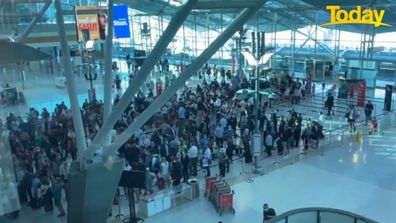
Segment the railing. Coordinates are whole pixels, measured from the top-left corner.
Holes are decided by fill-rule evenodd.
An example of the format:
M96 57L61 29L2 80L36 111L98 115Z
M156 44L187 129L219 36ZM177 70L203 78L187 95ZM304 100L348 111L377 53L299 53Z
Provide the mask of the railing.
M345 139L350 139L351 136L355 136L354 133L350 132L349 129L349 124L341 118L340 122L339 123L339 127L325 131L324 132L325 138L321 140L320 145L320 149L321 147L322 151L322 153L326 146L331 145L335 145L338 143L343 143ZM388 112L384 112L378 115L372 117L377 120L377 128L375 132L373 134L377 135L381 135L383 134L383 130L391 126L392 120L392 114L395 114L396 110L396 109L395 109ZM365 119L355 122L356 127L357 126L361 126L367 121ZM359 128L355 132L360 132L363 136L363 134ZM345 122L345 124L342 123Z
M373 220L354 213L342 210L330 208L316 207L310 207L308 208L302 208L289 211L277 216L270 220L266 221L266 223L379 223Z

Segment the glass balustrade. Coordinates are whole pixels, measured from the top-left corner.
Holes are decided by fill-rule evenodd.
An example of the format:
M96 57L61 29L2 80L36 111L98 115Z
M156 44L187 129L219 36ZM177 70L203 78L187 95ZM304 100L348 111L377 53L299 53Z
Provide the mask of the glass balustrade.
M317 207L319 208L304 208L292 210L275 217L266 223L336 223L379 223L375 221L353 213L342 210L337 209L325 208Z

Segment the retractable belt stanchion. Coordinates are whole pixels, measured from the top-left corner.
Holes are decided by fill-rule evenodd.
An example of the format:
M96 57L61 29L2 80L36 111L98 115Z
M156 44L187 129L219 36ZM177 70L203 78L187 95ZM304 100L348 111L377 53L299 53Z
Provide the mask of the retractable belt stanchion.
M295 154L294 149L295 151L294 147L291 147L294 145L291 145L289 151L289 155L291 156L289 164L291 165L292 164L295 162L294 158ZM294 144L294 142L291 143Z
M252 168L254 168L254 164L253 162L250 166L249 164L248 178L247 182L250 183L251 183L255 180L252 179Z
M263 173L262 171L261 176L267 176L268 175L266 167L266 163L264 155L262 159L263 162L262 166L263 164Z
M318 148L321 150L321 154L319 155L324 156L324 150L325 144L325 140L323 137L322 142L322 148ZM320 139L318 139L319 141L318 145L320 146Z
M240 175L245 176L246 175L245 168L245 163L243 159L240 160L240 161L242 168L242 172L241 170Z
M116 216L114 217L117 218L121 219L121 218L125 215L121 213L121 197L120 190L118 187L117 191L117 195L116 195L118 198L117 203L118 201L118 212Z
M278 154L279 156L278 151L279 150L275 149L275 154L276 154L275 158L275 162L273 164L276 166L280 165L278 158Z

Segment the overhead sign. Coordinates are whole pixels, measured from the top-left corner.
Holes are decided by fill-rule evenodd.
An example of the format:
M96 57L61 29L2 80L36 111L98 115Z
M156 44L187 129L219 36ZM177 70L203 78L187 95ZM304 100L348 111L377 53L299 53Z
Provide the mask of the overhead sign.
M76 19L78 36L78 40L81 41L85 40L86 41L91 40L95 40L100 39L100 35L98 18L98 14L79 14L78 11L81 11L90 10L91 8L87 6L76 6Z
M125 5L116 5L118 6L113 6L113 21L114 33L116 38L129 38L131 37L129 21L128 12L128 7Z
M384 26L392 26L381 22L384 16L385 10L381 10L371 9L367 8L362 11L362 7L357 5L357 8L348 12L347 10L341 9L339 5L330 5L325 8L330 11L330 22L321 25L319 26L324 26L342 24L365 24L374 25L375 27Z

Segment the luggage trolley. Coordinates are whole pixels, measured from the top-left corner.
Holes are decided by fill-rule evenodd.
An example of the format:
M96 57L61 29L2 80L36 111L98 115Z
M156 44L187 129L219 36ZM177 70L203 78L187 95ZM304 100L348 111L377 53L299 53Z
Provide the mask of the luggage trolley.
M222 216L222 213L224 209L230 209L234 215L235 213L235 209L233 207L233 193L231 192L227 192L229 193L221 194L220 193L219 206L218 211L220 216Z
M210 177L210 176L205 178L205 190L206 188L204 195L205 197L210 194L212 186L215 182L217 182L221 180L219 177L215 176L216 177Z
M214 204L216 204L218 192L221 190L227 189L228 187L227 183L225 181L221 181L221 180L213 183L211 188L210 191L208 199Z
M222 214L225 209L229 209L234 213L235 213L235 209L233 207L233 195L234 193L227 182L223 180L219 180L217 181L213 181L209 190L210 192L208 196L210 202L211 201L212 202L220 216L222 216Z

